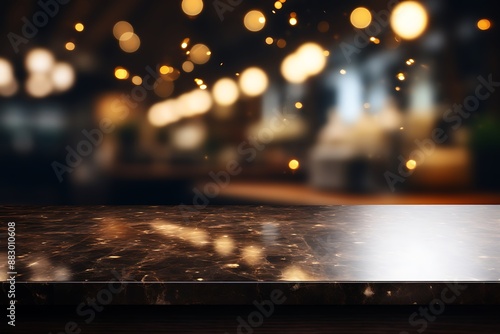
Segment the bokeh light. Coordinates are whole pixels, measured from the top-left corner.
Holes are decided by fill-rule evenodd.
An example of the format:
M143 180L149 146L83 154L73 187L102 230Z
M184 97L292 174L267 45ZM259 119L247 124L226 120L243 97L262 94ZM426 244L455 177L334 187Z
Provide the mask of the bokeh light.
M13 68L11 64L8 60L1 58L0 59L0 87L2 86L6 86L12 82L14 78L13 73Z
M70 64L66 63L57 63L54 67L52 71L51 76L52 82L55 90L60 91L65 91L71 88L75 81L75 73L73 68Z
M298 160L294 159L292 159L289 163L288 165L291 170L296 170L299 168L299 164L300 165Z
M193 62L189 61L184 61L182 65L182 68L184 72L189 73L193 71L194 70L194 66Z
M365 28L369 26L372 20L372 16L370 12L367 8L363 7L359 7L355 9L351 13L350 17L350 21L353 26L359 29Z
M74 43L72 42L67 42L65 45L66 50L71 51L73 51L75 48L76 47Z
M181 5L183 12L187 15L192 16L196 16L200 14L202 12L204 5L202 0L183 0Z
M52 93L54 87L52 82L48 76L44 73L34 73L29 76L26 82L26 90L28 94L36 98L42 98L47 96Z
M117 67L116 69L115 67L115 73L114 73L116 78L120 80L124 80L128 78L129 76L129 72L125 69L121 67Z
M213 87L213 92L214 101L218 104L222 106L227 106L231 105L235 103L239 97L239 91L238 87L236 83L233 79L227 78L222 78L215 83Z
M263 13L257 10L252 10L247 13L244 18L244 25L248 30L253 32L257 32L263 29L265 25L266 21L266 19Z
M417 164L415 160L408 160L406 164L406 167L410 170L414 170L417 166Z
M262 69L255 67L251 67L246 70L240 75L239 84L242 92L248 96L256 96L260 95L265 92L268 86L268 78L266 73Z
M141 42L139 36L134 33L130 32L125 32L127 33L122 34L120 38L119 39L119 45L121 49L125 52L130 53L132 53L138 50L140 46Z
M135 31L134 30L131 24L126 21L120 21L116 23L113 28L113 33L114 37L118 40L122 37L123 34L128 33L132 33Z
M190 53L190 60L194 63L199 65L207 63L209 60L211 55L211 51L210 50L206 45L202 44L196 44L191 48Z
M393 10L391 14L390 21L391 26L394 32L403 39L411 40L420 36L426 29L428 21L428 15L426 9L419 3L415 1L405 1L398 4Z
M491 25L491 24L490 20L486 19L480 19L477 23L478 30L479 29L484 31L490 29Z
M76 23L75 26L75 30L79 32L82 32L84 29L84 25L81 23Z
M34 49L30 51L26 57L26 67L30 72L35 73L46 73L50 72L55 63L54 55L48 50L44 49Z

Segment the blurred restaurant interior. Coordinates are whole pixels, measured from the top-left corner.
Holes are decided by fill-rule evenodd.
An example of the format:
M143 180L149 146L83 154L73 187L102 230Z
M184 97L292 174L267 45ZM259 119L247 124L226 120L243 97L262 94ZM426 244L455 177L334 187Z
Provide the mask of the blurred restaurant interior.
M258 204L475 203L500 204L500 130L500 83L497 14L494 1L411 1L379 0L345 1L306 0L250 1L238 0L120 1L43 0L37 1L1 1L0 96L0 203L65 205L96 204L146 204L157 205Z

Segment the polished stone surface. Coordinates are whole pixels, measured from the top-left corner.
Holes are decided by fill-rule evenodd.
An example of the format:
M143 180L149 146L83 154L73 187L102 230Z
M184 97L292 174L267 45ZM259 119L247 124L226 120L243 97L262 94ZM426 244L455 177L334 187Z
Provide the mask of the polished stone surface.
M72 296L95 295L110 282L121 281L127 284L128 297L118 296L115 301L161 304L218 303L249 303L254 298L264 298L274 286L290 293L289 303L416 303L430 301L452 281L468 286L459 294L464 302L492 303L500 282L500 206L416 206L396 205L391 206L209 206L200 210L194 207L154 206L36 207L0 207L1 221L16 221L17 249L16 278L20 295L28 303L61 303L71 300ZM6 256L0 256L0 278L6 280ZM0 238L7 240L5 223L2 228Z

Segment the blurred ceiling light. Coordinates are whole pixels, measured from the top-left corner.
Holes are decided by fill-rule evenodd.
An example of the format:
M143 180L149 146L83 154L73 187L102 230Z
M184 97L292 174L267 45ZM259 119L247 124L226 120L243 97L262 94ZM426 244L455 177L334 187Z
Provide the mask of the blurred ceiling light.
M361 7L357 7L359 8L354 9L351 14L350 17L350 21L352 25L356 28L360 29L365 28L369 26L372 20L372 16L370 12L367 8Z
M295 108L300 109L304 108L303 107L303 104L300 102L296 102L295 104Z
M239 97L239 91L238 87L236 83L233 79L227 78L222 78L214 84L212 93L216 103L222 106L227 106L231 105L235 103Z
M178 149L185 150L193 150L198 148L202 145L206 138L206 130L204 126L200 123L194 123L185 125L174 130L173 137L173 143Z
M194 70L194 66L193 62L189 61L185 61L182 65L182 70L183 68L184 72L189 73L193 71Z
M159 103L155 104L149 109L148 114L148 120L153 126L158 127L162 127L175 122L179 120L180 118L174 110L173 107L173 102L169 101Z
M164 65L160 67L159 72L164 75L170 73L170 67L165 65Z
M283 76L287 81L291 83L298 84L303 83L307 78L307 74L303 71L301 66L299 57L295 54L289 54L284 60L281 65L281 72Z
M61 92L69 89L73 86L75 79L75 73L73 68L70 64L66 63L57 63L54 67L51 73L51 79L55 89L56 90Z
M274 4L274 7L277 9L281 9L282 7L282 3L278 1L277 0Z
M242 91L245 94L252 97L260 95L265 92L268 86L269 81L266 73L261 69L256 67L252 67L245 70L241 75L239 79L239 84Z
M278 44L276 45L280 48L285 48L287 43L286 44L286 40L282 39L279 39L276 44Z
M254 32L260 31L264 28L266 21L266 19L263 13L257 10L251 10L245 15L244 20L244 26L245 26L247 30Z
M317 75L325 68L327 61L324 50L322 47L314 43L305 43L296 52L286 57L282 63L281 68L282 74L286 80L292 83L302 83L310 76Z
M84 29L84 25L81 23L76 23L75 26L75 30L79 32L82 32Z
M121 49L125 52L130 53L132 53L138 50L140 46L141 42L139 36L134 33L130 32L125 32L127 33L122 34L120 38L119 39L119 45Z
M289 24L293 26L295 26L298 22L298 21L295 17L291 17L289 20Z
M124 80L128 78L129 76L129 74L127 70L121 67L117 67L116 69L115 67L115 77L120 80Z
M32 96L36 98L42 98L48 96L53 90L53 84L46 74L40 73L35 73L30 75L26 82L26 91Z
M420 36L426 29L428 21L428 15L426 10L420 2L412 1L405 1L398 4L393 10L391 14L390 21L391 26L394 32L403 39L411 40Z
M74 43L72 42L67 42L65 45L66 50L71 51L73 51L75 48L76 47Z
M202 44L196 44L191 48L190 53L190 60L194 63L199 65L207 63L209 60L211 55L211 51L210 50L206 45Z
M344 69L342 69L338 72L342 75L344 75L348 72Z
M273 44L274 40L272 37L267 37L265 41L266 43L266 44L270 45Z
M55 61L53 54L49 50L38 48L39 49L34 49L30 51L26 57L26 67L30 72L35 73L47 73L51 70L54 65Z
M213 104L212 96L208 92L204 90L200 90L196 89L189 93L184 94L183 99L184 104L185 108L183 111L184 114L180 116L189 117L205 113L209 111Z
M191 16L196 16L200 14L202 12L204 5L202 0L183 0L181 6L182 9L185 14Z
M310 76L319 74L325 67L327 61L325 56L323 52L325 50L317 44L313 43L306 43L300 47L297 51L298 56L302 64L304 70L306 74Z
M491 27L491 23L490 20L486 19L480 19L477 23L478 30L479 29L483 31L487 30Z
M143 81L141 77L139 76L135 76L132 78L132 82L133 84L138 86L142 84Z
M181 48L184 49L186 49L187 48L189 44L190 38L185 38L181 44Z
M170 80L158 80L154 88L154 91L157 96L164 98L168 98L174 91L174 82Z
M118 41L122 36L124 34L128 32L133 34L134 30L131 24L125 21L120 21L116 23L113 28L113 34L114 36Z
M406 164L406 167L410 170L414 170L417 166L417 164L415 160L408 160Z
M0 85L0 95L6 97L10 97L17 93L19 86L16 80L13 80L6 85Z
M2 58L0 58L0 87L6 86L10 84L14 81L14 77L12 64L7 60Z
M406 63L409 67L410 66L414 64L415 63L414 59L411 58L407 60Z
M397 76L398 80L403 81L405 80L405 76L404 73L398 73Z
M291 170L297 170L299 167L299 162L296 160L294 159L290 161L288 165Z

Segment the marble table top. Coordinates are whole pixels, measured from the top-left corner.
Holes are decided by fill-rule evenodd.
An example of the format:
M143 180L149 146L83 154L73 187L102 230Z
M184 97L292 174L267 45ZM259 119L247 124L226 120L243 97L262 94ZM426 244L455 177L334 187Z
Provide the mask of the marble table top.
M101 284L118 281L146 285L158 290L158 284L175 283L185 291L208 288L213 295L230 284L240 284L238 294L245 294L245 283L281 284L293 290L298 284L316 286L323 284L354 284L364 298L376 293L377 285L386 297L399 288L393 284L412 284L428 291L438 284L455 283L493 283L495 290L500 280L500 206L474 205L433 205L429 206L409 205L359 206L208 206L204 208L171 206L118 206L48 207L0 206L1 227L0 240L7 240L7 221L16 222L16 282L44 290L47 285L62 283L83 284L90 283ZM6 249L2 249L0 260L0 280L7 280Z

